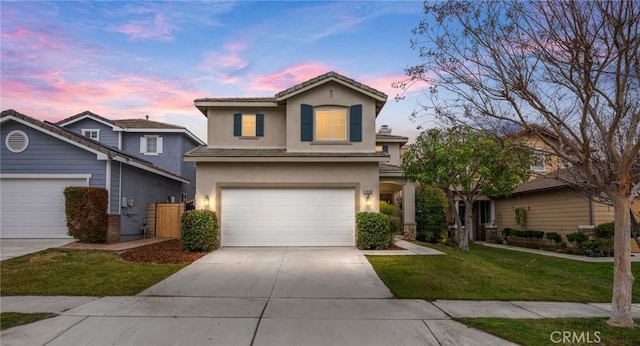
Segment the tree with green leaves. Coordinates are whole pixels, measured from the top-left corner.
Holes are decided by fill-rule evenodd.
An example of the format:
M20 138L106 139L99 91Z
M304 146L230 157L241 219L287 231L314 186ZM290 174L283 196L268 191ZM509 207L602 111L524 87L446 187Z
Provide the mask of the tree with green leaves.
M640 2L600 0L586 1L534 1L505 0L501 1L443 1L425 2L424 9L426 16L415 29L412 45L419 53L422 63L407 69L408 78L396 85L405 91L418 81L428 84L431 105L422 110L456 123L477 126L508 125L529 130L550 149L550 153L570 167L573 177L569 182L582 190L609 200L614 208L614 269L612 307L609 325L634 326L631 311L633 277L630 260L630 205L640 191ZM557 139L552 141L539 130L551 131Z
M465 227L457 211L453 213L458 233L459 248L467 252L469 236L473 231L472 212L474 203L481 195L502 196L508 195L521 183L528 179L530 172L530 153L521 146L484 131L476 131L467 127L454 127L446 129L432 129L422 132L403 157L403 166L405 178L419 182L424 186L431 186L441 189L445 194L451 210L455 210L456 197L465 204Z

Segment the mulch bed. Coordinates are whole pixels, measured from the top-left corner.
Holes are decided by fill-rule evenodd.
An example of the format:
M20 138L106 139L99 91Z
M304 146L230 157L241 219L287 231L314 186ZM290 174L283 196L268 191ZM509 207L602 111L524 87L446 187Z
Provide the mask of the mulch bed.
M181 240L175 239L158 243L135 248L122 253L120 255L124 260L134 262L168 263L190 263L206 255L206 252L197 252L193 253L183 251L180 241Z

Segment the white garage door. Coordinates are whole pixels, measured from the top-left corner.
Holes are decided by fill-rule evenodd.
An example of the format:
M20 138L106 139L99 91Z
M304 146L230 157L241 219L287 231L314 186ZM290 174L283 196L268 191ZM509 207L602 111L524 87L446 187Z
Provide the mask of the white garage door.
M223 189L221 197L221 246L355 246L355 197L353 189Z
M86 178L37 178L33 179L15 178L1 178L0 183L1 200L0 219L0 238L68 238L65 216L65 199L63 193L64 188L68 186L86 186Z

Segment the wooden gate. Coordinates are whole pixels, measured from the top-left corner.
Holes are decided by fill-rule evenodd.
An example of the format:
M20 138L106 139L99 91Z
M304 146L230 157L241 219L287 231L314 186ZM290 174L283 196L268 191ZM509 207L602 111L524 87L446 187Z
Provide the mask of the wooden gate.
M163 237L180 238L180 217L182 209L180 203L156 203L155 236L158 237Z

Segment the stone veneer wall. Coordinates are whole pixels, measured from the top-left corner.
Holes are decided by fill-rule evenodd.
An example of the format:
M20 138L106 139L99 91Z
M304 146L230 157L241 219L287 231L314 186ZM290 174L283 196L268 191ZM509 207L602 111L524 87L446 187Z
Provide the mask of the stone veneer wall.
M403 224L403 231L404 239L408 241L416 240L417 230L416 224Z

